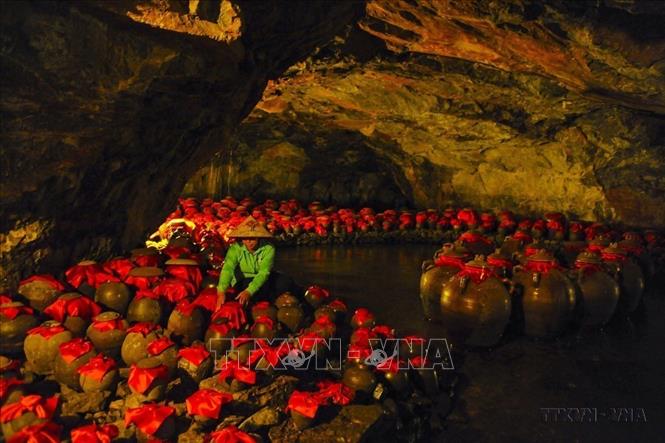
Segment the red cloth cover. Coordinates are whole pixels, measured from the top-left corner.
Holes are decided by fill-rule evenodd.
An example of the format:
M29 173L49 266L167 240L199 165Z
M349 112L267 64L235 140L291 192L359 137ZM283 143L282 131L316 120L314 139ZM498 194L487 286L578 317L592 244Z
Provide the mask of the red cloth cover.
M94 347L92 343L82 338L76 338L64 343L59 346L59 351L61 356L66 363L70 363L82 356L94 350Z
M28 412L34 413L38 418L45 419L50 419L54 414L58 405L58 397L54 396L46 398L36 394L22 397L18 402L9 404L1 407L0 410L0 423L7 423L19 417Z
M66 328L59 324L55 325L50 325L52 326L42 325L38 326L27 331L28 335L38 334L47 339L48 339L58 334L67 330Z
M295 390L290 397L285 411L293 410L304 416L311 418L315 417L319 406L321 405L321 398L315 393Z
M134 391L143 394L148 390L155 380L161 379L166 381L168 379L169 369L164 365L160 365L153 368L140 368L135 365L137 364L132 364L129 373L127 384Z
M240 303L232 301L223 303L220 307L213 315L213 320L220 318L226 318L231 325L236 329L240 329L247 322L245 312L242 305Z
M187 280L183 280L178 278L165 278L154 287L154 293L163 297L171 303L177 303L181 300L195 294L196 289L193 283Z
M233 397L230 393L221 392L210 389L200 389L186 399L186 404L188 415L198 415L213 419L219 419L222 406L233 401Z
M0 307L0 315L1 315L10 320L14 319L20 315L31 315L35 312L33 309L27 306L17 306L15 307Z
M6 443L59 443L62 426L50 421L25 427L8 439Z
M169 416L173 415L175 411L173 407L162 405L149 403L137 408L127 409L125 416L125 425L135 424L140 430L149 435L152 435L157 432L162 424Z
M64 321L66 317L79 317L88 320L94 317L102 312L102 308L96 303L90 299L84 296L69 299L58 298L44 309L43 313L60 322Z
M79 427L71 430L71 443L109 443L119 435L119 429L113 424L100 425L93 423L92 424Z
M96 381L101 382L104 376L110 371L116 368L115 360L102 354L99 354L77 369L78 373L87 377L89 377Z
M103 264L104 270L108 273L112 273L119 277L123 282L128 276L130 271L135 267L134 263L130 260L126 258L116 258L110 260Z
M154 340L146 347L148 353L152 356L156 356L160 354L165 350L175 345L175 343L171 341L168 337L161 337Z
M256 439L234 426L228 426L220 430L214 432L210 434L209 439L210 443L256 443Z
M329 380L323 380L316 383L319 390L316 394L322 404L330 402L336 405L341 405L341 406L349 404L353 399L355 395L354 390L345 385L341 382L336 382Z
M210 352L202 345L200 344L198 345L194 345L190 347L183 348L178 351L178 356L188 361L197 366L201 364L204 360L210 356Z

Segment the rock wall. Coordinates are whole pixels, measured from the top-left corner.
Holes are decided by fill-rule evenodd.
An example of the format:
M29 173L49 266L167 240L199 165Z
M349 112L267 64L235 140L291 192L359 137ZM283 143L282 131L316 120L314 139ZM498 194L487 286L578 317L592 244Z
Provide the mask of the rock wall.
M133 248L171 209L186 180L221 147L260 98L266 82L328 40L358 15L358 4L342 2L298 2L287 9L276 3L235 1L185 2L177 0L129 1L114 2L15 2L3 6L1 29L2 111L2 219L0 227L0 286L9 286L30 272L56 270L86 256L105 256L115 250Z
M665 8L648 8L643 3L602 3L597 7L575 7L569 2L443 2L369 1L364 19L310 58L290 68L278 81L270 82L261 101L241 126L237 139L225 152L235 149L230 169L228 157L220 156L219 180L236 196L265 189L278 196L290 195L348 203L343 192L330 192L344 186L360 189L366 201L406 203L422 208L464 203L487 209L507 208L526 213L560 210L575 218L612 221L645 227L665 227L665 64L665 33L655 17L665 20ZM367 187L353 161L361 151L365 157L362 164L376 164L383 181ZM299 154L292 164L275 163L272 153L281 146ZM333 186L317 186L316 177L338 176ZM196 194L202 190L193 180L185 191ZM264 179L270 185L253 188ZM385 194L386 187L396 191Z

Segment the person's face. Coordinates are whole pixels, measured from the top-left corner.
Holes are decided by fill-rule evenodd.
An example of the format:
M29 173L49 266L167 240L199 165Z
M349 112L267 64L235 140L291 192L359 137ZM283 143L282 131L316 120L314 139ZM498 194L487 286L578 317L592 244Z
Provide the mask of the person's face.
M245 247L250 251L254 251L256 248L259 242L259 240L255 238L245 238L247 239L242 239L242 242Z

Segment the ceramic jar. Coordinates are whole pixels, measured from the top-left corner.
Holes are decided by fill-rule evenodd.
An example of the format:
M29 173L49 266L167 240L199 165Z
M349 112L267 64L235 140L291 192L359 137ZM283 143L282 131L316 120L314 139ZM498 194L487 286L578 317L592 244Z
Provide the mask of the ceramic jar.
M437 322L441 322L440 309L440 300L443 283L449 279L461 269L469 256L468 252L465 248L456 247L452 244L448 243L434 254L434 261L427 261L423 262L420 283L420 298L425 318L430 321Z
M80 375L77 370L96 355L94 347L89 341L79 338L75 338L59 346L59 351L56 357L54 367L54 374L56 381L73 389L79 391L81 390L80 381Z
M92 324L88 327L87 336L98 350L105 355L114 358L120 357L120 351L127 334L128 322L121 317L117 312L108 311L100 314L94 318Z
M113 311L125 316L130 300L131 294L128 286L123 283L117 282L107 282L98 286L95 292L95 301L104 308Z
M79 374L79 382L83 392L115 392L119 374L114 360L100 353L78 369Z
M515 267L513 281L522 287L522 307L525 325L525 332L529 337L544 338L554 337L562 333L564 329L570 321L576 304L576 289L551 254L543 249L528 258L525 267Z
M621 312L630 313L636 310L642 298L645 286L645 280L644 275L640 267L628 256L627 251L621 248L615 243L602 250L601 257L606 264L611 274L618 283L621 289L621 294L618 308Z
M46 321L40 326L29 331L24 343L24 352L28 361L36 373L43 375L53 373L55 361L59 351L59 346L73 339L73 334L58 322L54 321Z
M571 278L576 284L579 289L583 311L581 320L582 326L602 326L611 319L616 309L620 296L620 288L617 282L607 272L598 255L590 252L584 252L578 256L575 262L575 268L571 273Z
M511 298L503 283L496 275L481 255L477 256L474 260L466 263L462 270L443 284L440 305L442 322L451 333L460 337L463 342L470 346L492 346L498 343L509 321L511 312Z
M127 329L127 333L121 347L121 357L128 367L146 357L147 346L153 341L157 339L161 336L161 327L152 323L138 323Z
M0 348L5 352L13 354L20 353L24 346L24 342L29 330L37 326L38 322L34 314L33 309L18 302L11 301L0 304Z
M196 340L202 340L205 329L205 319L201 309L185 298L184 300L180 301L169 317L167 329L172 332L173 336L180 339L184 345L190 345Z
M169 379L169 370L158 358L148 357L131 366L127 383L131 391L138 396L143 401L161 401L164 397Z

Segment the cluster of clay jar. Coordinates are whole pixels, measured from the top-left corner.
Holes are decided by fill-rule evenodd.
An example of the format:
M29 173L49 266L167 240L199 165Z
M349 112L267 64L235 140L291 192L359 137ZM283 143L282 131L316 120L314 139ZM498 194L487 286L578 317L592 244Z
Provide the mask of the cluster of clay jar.
M67 438L58 417L64 396L30 392L33 380L54 379L62 392L109 392L112 399L117 395L131 395L133 399L126 407L122 433L134 429L138 441L174 440L176 409L164 398L169 385L174 379L187 380L192 391L186 401L187 416L202 427L213 441L261 441L261 436L247 434L231 426L214 430L228 408L233 408L234 393L270 382L278 374L273 365L287 356L325 358L326 348L321 343L350 325L354 328L350 346L357 357L343 361L345 369L336 378L323 372L315 388L295 391L286 406L298 428L311 425L319 408L381 397L381 392L404 396L413 388L405 373L389 362L376 368L363 364L371 353L369 339L395 337L390 327L375 325L374 316L365 309L358 309L347 323L347 306L340 300L331 300L327 291L315 286L309 288L302 299L289 293L281 294L274 303L257 302L248 309L231 300L217 307L217 275L203 257L179 245L159 251L147 248L133 251L131 257L118 257L103 263L84 261L65 271L66 284L50 275L35 275L21 282L15 294L0 296L0 337L3 355L0 359L0 426L8 442L53 441ZM110 419L102 419L68 431L72 442L110 441L119 431ZM417 371L415 381L429 393L438 388L433 371ZM410 337L413 345L404 351L406 358L419 356L422 338ZM255 338L265 345L257 348ZM302 370L291 374L302 376Z
M549 214L549 220L538 230L534 224L514 223L514 232L508 235L489 236L475 230L462 233L454 243L449 243L435 253L434 258L423 263L420 291L422 305L428 319L442 324L461 341L472 346L492 346L498 344L509 324L531 337L550 338L558 336L570 327L599 328L616 318L629 316L640 306L643 294L654 287L653 280L663 256L663 239L655 232L622 232L598 223L584 225L578 222L568 223L561 214Z

